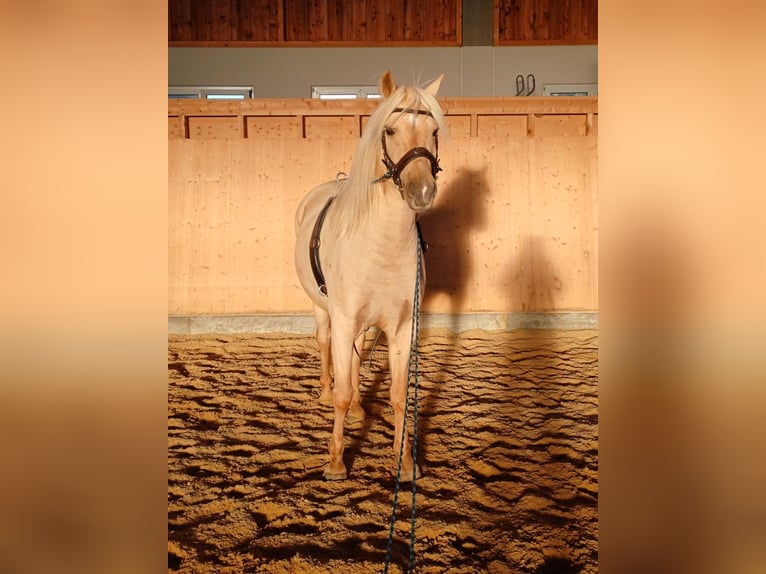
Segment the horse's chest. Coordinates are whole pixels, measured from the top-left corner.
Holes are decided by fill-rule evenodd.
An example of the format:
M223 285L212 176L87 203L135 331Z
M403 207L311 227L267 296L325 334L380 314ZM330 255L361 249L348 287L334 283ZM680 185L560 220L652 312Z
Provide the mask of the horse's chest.
M373 301L381 301L393 303L410 298L414 291L414 274L398 274L386 273L382 270L378 272L373 271L365 273L358 269L357 272L348 272L341 282L339 291L344 296L352 299L356 296L364 300Z
M335 298L335 302L339 307L343 307L349 315L353 315L364 321L372 324L382 322L397 322L410 313L415 286L415 269L408 273L395 269L388 269L384 266L380 266L360 264L354 267L345 268L338 278L336 289L332 290L330 296Z

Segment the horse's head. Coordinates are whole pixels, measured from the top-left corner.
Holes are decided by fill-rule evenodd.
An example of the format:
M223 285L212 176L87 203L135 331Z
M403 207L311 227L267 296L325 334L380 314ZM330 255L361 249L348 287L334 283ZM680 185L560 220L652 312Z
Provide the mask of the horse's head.
M438 133L443 117L440 112L436 118L433 109L438 108L434 98L444 75L442 75L425 88L399 88L403 91L400 102L385 121L380 134L382 145L382 158L387 170L377 181L392 180L411 209L416 212L428 210L432 205L437 191L436 176L441 169L438 163ZM389 71L385 73L379 85L382 96L387 99L398 90Z

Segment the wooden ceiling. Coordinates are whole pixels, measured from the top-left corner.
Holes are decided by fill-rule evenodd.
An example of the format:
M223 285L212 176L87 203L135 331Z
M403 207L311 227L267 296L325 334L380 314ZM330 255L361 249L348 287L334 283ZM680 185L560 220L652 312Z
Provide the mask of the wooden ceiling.
M472 2L481 0L169 0L169 46L462 46L463 10L472 10ZM596 44L598 37L598 0L493 0L492 36L494 45L576 44Z

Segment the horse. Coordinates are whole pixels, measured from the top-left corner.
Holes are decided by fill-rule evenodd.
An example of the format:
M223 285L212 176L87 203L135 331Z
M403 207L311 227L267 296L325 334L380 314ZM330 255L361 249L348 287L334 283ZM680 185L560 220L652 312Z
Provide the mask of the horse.
M344 421L359 422L365 418L359 391L360 351L368 328L376 327L386 335L391 376L390 401L394 411L394 449L403 480L417 479L421 472L413 460L406 431L405 408L416 283L421 297L425 286L425 271L420 262L421 237L417 217L431 209L437 192L438 154L438 133L446 133L445 117L435 97L444 75L424 87L397 85L389 70L378 81L382 100L370 117L357 145L348 175L319 185L311 190L300 203L295 216L295 267L301 285L312 302L321 367L319 404L334 407L334 422L329 447L330 461L323 473L326 480L342 480L348 478L344 459Z

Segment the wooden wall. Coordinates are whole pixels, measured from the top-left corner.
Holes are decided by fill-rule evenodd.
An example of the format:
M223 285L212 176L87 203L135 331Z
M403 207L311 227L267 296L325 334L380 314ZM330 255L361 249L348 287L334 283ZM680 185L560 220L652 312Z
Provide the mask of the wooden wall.
M580 310L597 310L597 100L593 98L447 98L440 100L447 117L451 138L441 138L439 192L433 212L421 221L430 248L426 258L429 290L422 311L438 313ZM304 194L317 183L334 178L338 171L348 170L361 129L376 103L365 101L278 100L260 99L245 101L170 100L168 104L169 166L169 315L209 315L310 312L309 300L299 287L293 268L294 212Z
M463 4L471 11L471 0L168 0L169 21L168 36L170 46L298 46L302 45L371 46L462 46ZM493 45L536 44L570 44L597 43L598 34L597 23L598 0L494 0L492 28Z
M494 0L494 45L574 44L596 44L598 39L598 0Z
M249 2L234 0L169 0L169 45L238 45L242 44L287 45L402 45L457 46L461 44L462 0L253 0Z

